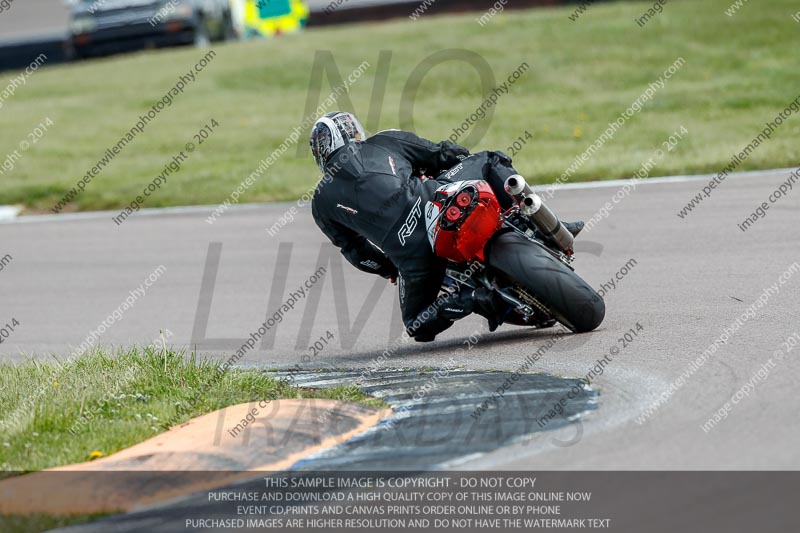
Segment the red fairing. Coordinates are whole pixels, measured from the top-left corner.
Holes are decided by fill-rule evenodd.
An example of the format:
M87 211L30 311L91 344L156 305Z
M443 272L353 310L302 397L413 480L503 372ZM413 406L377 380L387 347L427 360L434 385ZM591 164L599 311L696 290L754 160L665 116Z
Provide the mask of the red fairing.
M476 188L478 193L478 201L456 230L449 230L439 227L436 235L435 252L438 256L460 263L471 262L475 260L484 261L483 249L486 243L502 226L501 210L496 197L488 183L484 181L473 181L469 183ZM448 210L457 205L462 208L469 204L462 195L469 196L462 192Z

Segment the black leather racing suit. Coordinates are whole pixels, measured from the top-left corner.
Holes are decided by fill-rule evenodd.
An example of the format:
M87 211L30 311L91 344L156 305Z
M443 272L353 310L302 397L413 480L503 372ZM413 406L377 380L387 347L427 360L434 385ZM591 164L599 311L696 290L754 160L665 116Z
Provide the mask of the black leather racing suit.
M501 152L482 152L472 155L464 148L446 140L436 144L412 133L396 130L387 130L362 141L346 145L332 154L326 164L326 175L317 187L312 204L312 211L315 222L352 265L365 272L377 274L388 279L399 275L400 302L403 320L409 335L420 341L430 341L440 332L451 326L453 321L470 313L458 298L437 299L443 280L446 262L434 255L427 236L424 209L438 187L445 183L470 179L486 179L497 194L502 207L509 207L512 201L503 190L504 179L515 173L508 156ZM423 174L438 178L424 180L419 178Z

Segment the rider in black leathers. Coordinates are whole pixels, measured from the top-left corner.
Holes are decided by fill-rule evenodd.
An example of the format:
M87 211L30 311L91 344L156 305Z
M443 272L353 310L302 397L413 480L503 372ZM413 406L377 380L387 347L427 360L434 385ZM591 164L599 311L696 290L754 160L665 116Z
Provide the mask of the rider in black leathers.
M459 292L438 298L444 276L446 262L434 254L426 233L424 209L438 187L448 182L484 178L491 186L504 210L512 205L512 200L503 190L505 178L518 172L511 166L511 160L505 153L485 151L470 155L467 149L448 141L435 144L410 132L387 130L367 138L361 125L353 115L342 111L326 115L317 121L311 133L311 150L325 177L317 187L312 203L313 217L323 232L355 268L390 279L398 277L402 317L409 335L421 342L432 341L437 334L451 326L454 321L475 312L486 317L492 330L501 322L506 307L495 293L484 288Z

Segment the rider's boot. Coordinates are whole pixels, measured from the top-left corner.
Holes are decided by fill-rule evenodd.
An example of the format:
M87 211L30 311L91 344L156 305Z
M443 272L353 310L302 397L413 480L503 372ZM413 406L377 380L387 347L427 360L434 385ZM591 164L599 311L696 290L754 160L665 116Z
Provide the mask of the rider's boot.
M584 221L576 221L574 222L562 222L566 229L575 237L581 232L585 225Z
M561 222L567 230L575 237L581 232L585 225L584 221L566 222ZM543 235L538 229L539 228L534 228L534 237L539 239L543 241L549 245L555 246L555 243L550 238Z
M448 296L437 304L436 315L447 320L457 320L474 313L478 314L486 318L489 324L489 330L493 332L502 324L511 307L495 291L482 287L474 289L463 289Z
M502 324L512 307L500 297L497 292L484 287L480 287L471 291L467 291L467 298L471 299L474 303L474 312L486 318L488 322L490 332L494 332L498 326Z

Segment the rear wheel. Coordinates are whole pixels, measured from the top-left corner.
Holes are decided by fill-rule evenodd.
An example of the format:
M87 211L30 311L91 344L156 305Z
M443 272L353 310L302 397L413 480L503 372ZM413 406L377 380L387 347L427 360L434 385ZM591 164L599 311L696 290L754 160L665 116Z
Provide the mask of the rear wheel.
M486 252L486 261L488 265L508 278L550 311L557 320L574 332L586 332L594 330L602 323L605 313L605 306L602 299L593 288L568 267L541 246L514 232L507 232L499 235L491 242Z

